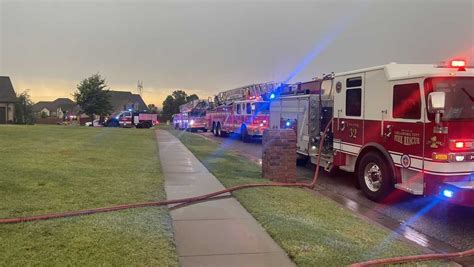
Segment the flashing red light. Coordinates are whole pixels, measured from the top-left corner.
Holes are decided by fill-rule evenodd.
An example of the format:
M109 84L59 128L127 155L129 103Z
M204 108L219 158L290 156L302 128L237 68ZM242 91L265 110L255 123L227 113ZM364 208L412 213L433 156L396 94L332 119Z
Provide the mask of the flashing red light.
M464 148L464 142L455 142L455 148L461 149Z
M450 64L451 66L451 67L455 68L457 67L459 68L466 67L466 62L463 60L452 60Z
M474 149L474 140L451 140L449 146L451 150L457 150L466 149L470 150Z

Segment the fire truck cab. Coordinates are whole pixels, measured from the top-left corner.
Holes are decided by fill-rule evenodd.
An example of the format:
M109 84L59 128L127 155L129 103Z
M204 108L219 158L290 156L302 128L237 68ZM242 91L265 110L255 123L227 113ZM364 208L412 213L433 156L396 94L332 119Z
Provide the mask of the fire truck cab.
M269 102L254 98L252 99L236 101L229 105L224 105L219 107L212 111L208 112L208 123L211 127L212 133L216 136L224 136L231 133L235 133L240 134L242 141L247 142L251 140L251 138L261 138L263 134L264 129L268 128L269 116Z
M172 116L172 122L175 129L179 130L183 130L187 128L188 122L187 113L177 113Z
M294 128L298 138L297 153L302 157L309 157L313 162L320 153L322 166L329 170L336 168L356 174L361 189L368 198L377 201L385 200L395 188L417 195L435 195L454 203L474 207L474 69L466 67L464 61L452 61L450 65L391 64L336 74L321 80L321 88L317 94L293 94L280 96L271 103L270 128ZM332 128L321 152L318 146L321 132L332 116Z

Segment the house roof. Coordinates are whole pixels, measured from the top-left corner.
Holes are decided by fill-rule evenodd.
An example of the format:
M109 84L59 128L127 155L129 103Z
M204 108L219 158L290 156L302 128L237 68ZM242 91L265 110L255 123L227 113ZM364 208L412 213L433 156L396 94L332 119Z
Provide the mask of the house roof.
M50 111L56 111L60 106L62 110L73 110L76 105L76 103L70 99L68 98L59 98L53 101L40 101L33 105L33 109L35 112L39 112L45 108L49 110Z
M61 107L63 109L68 109L73 107L77 104L75 102L68 98L59 98L53 101L53 105L58 108Z
M42 111L45 108L49 110L50 110L50 106L52 102L53 101L40 101L36 103L33 106L33 111L38 112Z
M124 106L128 106L137 104L139 110L146 110L148 109L145 102L143 100L141 96L137 94L132 94L131 92L121 91L109 91L110 98L110 102L115 112L123 110Z
M17 101L16 94L14 90L13 86L9 77L5 76L0 76L0 102L15 102Z

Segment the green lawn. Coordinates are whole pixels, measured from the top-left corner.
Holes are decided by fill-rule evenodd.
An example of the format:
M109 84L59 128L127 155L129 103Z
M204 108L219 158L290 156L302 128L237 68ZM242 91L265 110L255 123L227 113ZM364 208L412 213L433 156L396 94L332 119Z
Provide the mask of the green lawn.
M307 190L295 188L257 188L234 192L236 197L242 204L262 225L274 239L289 255L298 266L344 266L348 264L375 258L417 254L422 253L421 249L403 241L396 239L390 231L361 219L357 217L334 202L323 197L317 196ZM212 173L227 187L240 184L269 181L261 179L261 170L259 166L237 154L219 149L219 145L200 136L168 129L173 134L179 138Z
M163 180L154 130L51 126L16 126L9 125L0 127L0 218L33 215L98 207L110 205L165 199ZM166 208L145 208L139 209L54 220L7 225L0 225L0 265L8 266L17 265L81 265L93 266L100 265L128 265L177 266L177 258L171 228L171 220Z

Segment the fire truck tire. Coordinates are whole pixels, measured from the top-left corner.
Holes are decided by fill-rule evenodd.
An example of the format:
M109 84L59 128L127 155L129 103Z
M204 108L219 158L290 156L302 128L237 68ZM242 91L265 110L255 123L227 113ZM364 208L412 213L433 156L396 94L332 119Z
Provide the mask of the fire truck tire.
M142 127L147 129L152 127L151 123L149 122L144 122L142 125Z
M216 130L215 129L216 133L215 135L219 137L223 137L222 134L220 123L217 123Z
M251 140L251 138L248 133L247 129L245 125L242 125L241 130L241 140L246 143L249 143Z
M215 137L216 135L217 137L216 124L214 121L212 125L211 131Z
M208 130L209 129L202 129L202 130L205 134Z
M363 156L358 166L357 175L360 187L366 197L374 201L379 202L383 201L389 194L393 189L392 178L392 174L390 173L388 164L380 154L375 152L369 152Z

